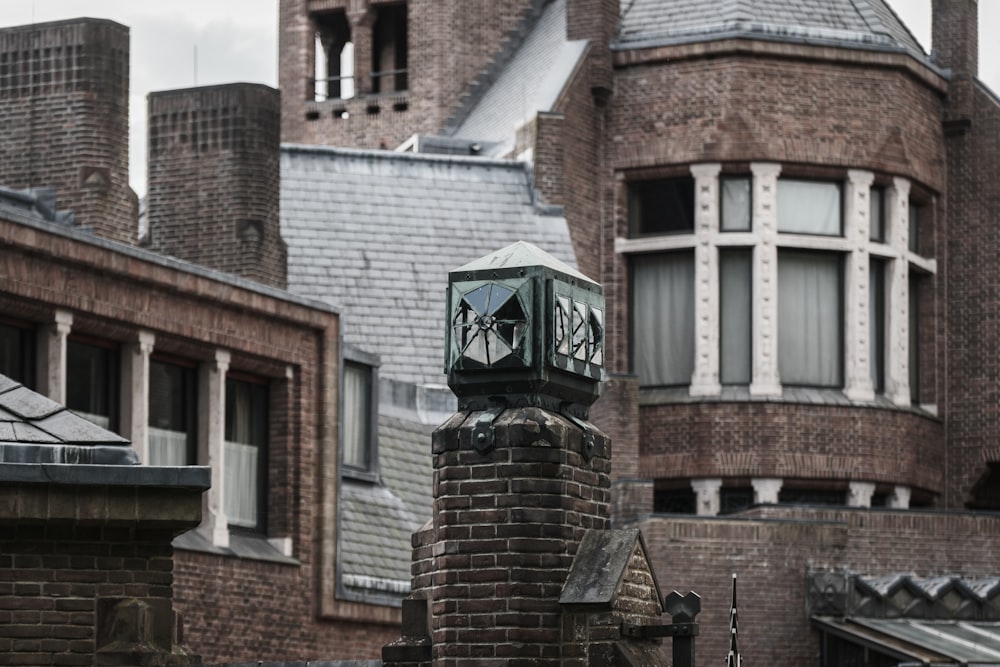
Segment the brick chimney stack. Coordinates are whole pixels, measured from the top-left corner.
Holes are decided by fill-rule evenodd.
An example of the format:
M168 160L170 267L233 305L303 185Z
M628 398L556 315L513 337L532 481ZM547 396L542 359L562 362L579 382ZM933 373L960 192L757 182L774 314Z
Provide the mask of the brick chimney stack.
M958 76L978 76L978 0L932 0L932 48L937 54L937 61L940 66L950 69Z

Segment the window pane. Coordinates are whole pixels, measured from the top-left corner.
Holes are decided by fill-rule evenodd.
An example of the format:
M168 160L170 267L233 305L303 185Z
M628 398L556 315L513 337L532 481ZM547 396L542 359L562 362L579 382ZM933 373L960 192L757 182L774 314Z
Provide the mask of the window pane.
M689 385L693 370L694 348L694 266L692 253L672 253L653 256L640 256L633 258L633 366L643 386Z
M721 180L721 231L751 231L751 178L726 178Z
M837 236L841 235L841 193L839 184L808 181L778 180L778 229L782 232Z
M870 192L870 240L881 242L885 241L885 208L884 189L880 188L872 188Z
M667 234L692 232L694 228L694 180L690 178L672 179L641 182L630 185L630 226L632 235L653 234Z
M748 249L720 251L720 343L721 365L720 372L722 384L749 384L751 380L752 267L752 251Z
M886 326L885 299L885 280L886 262L882 260L872 259L870 263L869 290L869 317L870 329L869 352L871 380L876 392L883 392L885 387L885 370L886 348L885 338Z
M116 428L112 416L116 354L110 349L70 340L67 343L67 374L66 383L67 407L83 417L104 428Z
M33 359L29 337L30 332L21 328L5 325L0 325L0 373L22 384L30 385L30 369Z
M920 228L921 208L911 201L909 205L908 247L911 252L920 253Z
M344 448L343 461L346 466L367 470L371 468L371 371L370 367L354 363L345 363L344 369L343 418L343 432Z
M263 529L264 515L262 503L264 496L263 483L266 465L267 419L267 386L227 379L226 384L225 453L225 491L224 506L230 525Z
M149 371L149 465L176 466L193 464L194 425L193 412L195 386L192 369L151 359Z
M908 357L909 381L912 403L916 405L920 403L920 362L921 358L920 351L920 301L922 282L920 278L911 274L909 282L909 316Z
M784 251L779 254L778 278L779 282L779 324L778 328L779 372L783 383L797 385L842 386L841 355L842 348L840 270L841 260L838 255L795 251Z

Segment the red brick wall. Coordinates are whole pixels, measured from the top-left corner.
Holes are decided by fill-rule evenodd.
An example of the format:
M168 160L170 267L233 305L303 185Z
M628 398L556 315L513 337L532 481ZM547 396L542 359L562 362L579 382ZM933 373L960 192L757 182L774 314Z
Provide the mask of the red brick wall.
M767 402L721 403L693 403L641 407L640 467L647 476L659 479L703 477L768 477L864 481L912 486L936 494L943 493L944 477L941 461L945 455L943 428L938 420L903 410Z
M129 37L128 28L109 21L88 18L0 30L0 128L0 184L11 188L48 187L56 190L58 208L74 210L77 225L93 229L98 235L127 243L136 243L138 227L137 200L128 183Z
M372 148L393 148L415 133L437 133L457 107L462 96L501 50L505 40L519 25L536 0L412 0L408 1L408 91L371 96L363 93L350 100L313 101L307 81L314 75L314 27L310 26L309 12L360 5L363 11L348 13L356 43L359 32L370 31L371 17L364 12L376 2L353 3L342 0L281 0L279 11L279 83L282 90L282 140L287 142ZM371 68L367 57L360 53L354 71L367 73ZM348 111L349 118L341 118L339 111ZM307 120L307 113L315 115L315 119Z
M156 251L284 289L287 282L286 249L280 235L279 208L279 92L265 86L252 84L233 84L155 93L149 96L149 147L147 211L151 246Z
M978 75L978 0L932 0L932 44L940 66L951 69L958 75Z
M769 507L756 510L759 520L654 517L643 521L641 525L662 592L694 590L702 596L701 633L697 640L698 663L723 664L727 652L732 573L737 573L740 649L748 665L818 665L819 646L818 633L810 630L806 613L806 573L815 569L847 570L867 575L910 573L920 576L932 576L946 573L970 577L995 575L995 553L1000 541L1000 520L996 516L927 514L914 511L899 512L837 509L821 510Z
M195 361L211 360L214 349L226 349L233 355L229 368L269 380L271 401L268 516L269 536L290 537L297 565L283 565L189 551L177 551L174 572L176 607L184 617L186 643L208 661L377 658L381 646L398 635L399 612L396 608L322 600L321 562L334 563L336 554L322 551L334 547L319 540L322 526L335 520L338 322L334 313L170 267L161 261L138 259L79 240L0 220L0 313L29 322L51 323L55 307L67 309L74 315L73 331L113 342L133 341L139 328L154 332L156 351Z
M968 104L950 99L947 114L952 124L948 141L948 164L949 186L947 199L946 234L947 250L943 268L947 314L947 407L949 447L950 506L962 507L967 500L972 485L986 470L986 462L1000 461L1000 448L997 444L1000 431L1000 347L1000 295L995 287L1000 283L1000 268L996 260L1000 245L996 232L1000 222L1000 102L967 80L960 95Z

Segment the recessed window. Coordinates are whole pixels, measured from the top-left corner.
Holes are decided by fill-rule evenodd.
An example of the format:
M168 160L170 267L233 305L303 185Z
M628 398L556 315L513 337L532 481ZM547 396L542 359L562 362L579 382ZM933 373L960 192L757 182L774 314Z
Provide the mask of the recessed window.
M722 232L729 232L750 231L752 218L752 188L751 179L747 177L727 177L720 180L721 203L721 217L720 224Z
M809 505L822 505L841 506L846 504L846 495L845 491L816 489L787 488L783 487L779 493L779 504L786 504Z
M886 300L886 273L888 264L885 260L871 259L869 271L869 324L870 332L869 347L871 380L875 391L881 393L885 391L886 361L886 337L887 323Z
M754 503L754 492L752 488L748 487L727 488L723 487L720 492L720 514L727 514L742 511L751 507Z
M630 232L633 236L640 235L691 233L694 228L694 180L690 178L679 178L632 183L629 188L629 202Z
M782 384L836 387L842 386L842 263L840 254L789 250L779 252L778 269L778 322L779 373Z
M34 332L28 328L0 322L0 373L30 388L34 388L34 365L35 361L34 346Z
M372 32L372 92L377 93L406 91L408 83L407 8L405 4L378 5L374 7L375 17Z
M195 448L196 444L195 436L196 374L195 368L151 359L149 365L149 385L148 428L149 464L156 466L176 466L191 465L196 462Z
M886 200L884 188L878 187L870 189L869 236L870 240L878 242L885 242Z
M312 19L315 26L315 76L313 82L314 99L318 101L329 99L348 99L354 97L355 91L354 68L354 46L351 40L350 25L343 10L313 14Z
M66 406L72 411L103 428L113 430L117 429L118 365L119 356L117 348L71 339L67 341L66 396Z
M842 236L841 200L842 201L840 184L834 183L781 179L778 183L778 228L779 232L833 236Z
M342 432L343 453L342 462L346 469L353 472L372 473L376 471L375 408L375 371L374 366L345 360L343 374L343 393Z
M654 490L654 513L682 514L695 514L696 508L696 494L691 488L684 489Z
M268 419L268 388L266 384L231 378L226 379L225 446L225 480L224 507L230 526L249 529L261 533L266 532L266 519Z
M644 386L686 385L690 383L693 370L694 350L694 265L692 252L679 252L658 255L638 256L632 259L632 282L633 368Z
M720 249L720 379L723 384L747 384L751 383L752 363L752 249Z
M922 208L917 204L911 201L908 210L908 247L911 252L920 253L921 246L920 239L920 233L922 212Z

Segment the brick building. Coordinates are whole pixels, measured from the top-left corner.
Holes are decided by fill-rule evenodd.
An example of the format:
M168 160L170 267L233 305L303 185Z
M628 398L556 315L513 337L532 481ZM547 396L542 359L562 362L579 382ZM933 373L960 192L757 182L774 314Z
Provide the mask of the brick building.
M608 368L614 375L595 417L615 443L613 508L618 521L641 525L664 586L691 587L706 595L703 658L720 659L725 643L729 571L741 572L746 656L767 664L837 664L863 643L853 631L836 632L806 612L811 572L993 578L996 527L994 324L996 303L991 227L996 225L1000 100L976 78L977 4L974 0L933 1L933 56L926 54L883 0L813 4L794 0L756 2L555 0L533 8L475 77L455 66L438 90L416 82L442 67L427 42L462 49L460 40L432 22L450 12L408 3L407 105L388 117L375 111L382 90L325 88L321 100L307 86L333 71L364 79L369 55L317 64L364 31L374 7L288 0L282 3L283 138L288 141L515 159L530 164L531 183L543 203L562 205L580 270L603 283L608 300ZM879 631L873 653L891 660L891 625ZM351 29L327 40L327 19ZM425 113L422 100L442 105ZM453 96L453 78L466 94Z
M201 443L195 461L212 464L217 484L202 529L177 543L176 600L195 650L210 659L370 657L398 633L410 534L430 518L428 457L420 457L435 419L455 409L440 387L443 295L436 287L451 267L517 239L538 243L601 283L607 298L608 376L593 420L612 438L612 522L640 527L662 587L699 590L703 597L701 660L721 660L727 647L730 572L738 572L744 656L762 664L839 664L869 650L881 660L918 658L918 647L891 639L902 624L883 624L864 639L852 624L866 606L824 598L824 582L920 601L913 613L979 619L996 599L996 226L1000 100L977 79L975 0L933 0L935 57L928 56L882 0L550 0L482 3L284 0L280 3L281 191L273 147L273 93L253 86L158 93L152 100L150 243L155 248L326 301L328 306L69 229L50 199L10 197L56 222L12 221L10 287L3 288L12 345L34 346L37 363L23 368L46 394L60 387L61 339L81 364L98 364L108 339L127 351L119 369L129 391L70 407L111 423L119 418L149 457L174 441L144 434L142 358L164 348L164 362L199 368L209 413L228 360L234 381L266 377L271 413L267 521L243 511L246 500L226 500L224 465ZM74 223L134 244L133 215L78 213ZM103 183L89 168L12 184L58 189ZM243 124L249 150L238 155L223 116ZM23 77L2 79L18 112ZM212 637L235 639L225 654L208 651ZM87 211L87 191L58 206ZM182 177L205 168L229 183ZM197 443L223 442L207 425Z

